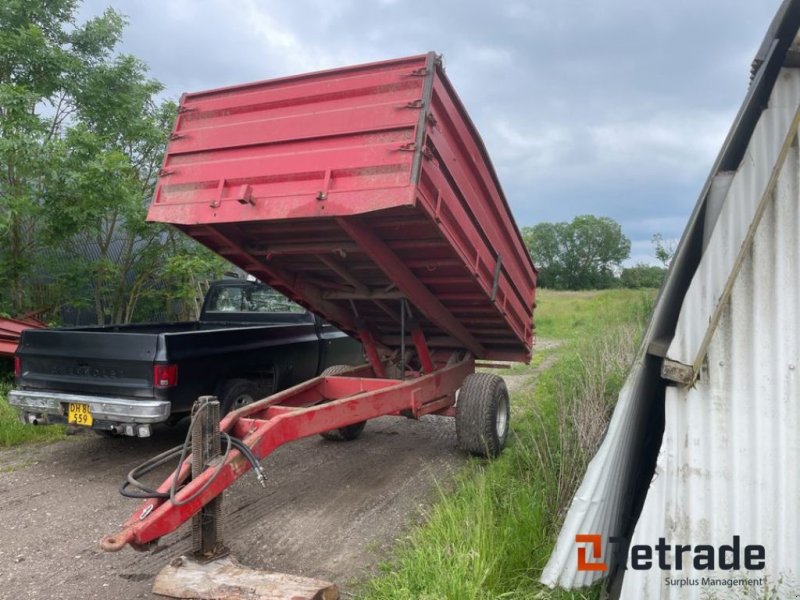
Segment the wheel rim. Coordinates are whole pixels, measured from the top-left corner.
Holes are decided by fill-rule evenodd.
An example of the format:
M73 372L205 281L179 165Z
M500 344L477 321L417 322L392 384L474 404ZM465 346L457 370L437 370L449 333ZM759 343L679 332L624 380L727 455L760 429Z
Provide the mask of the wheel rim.
M500 440L504 439L507 433L509 416L508 413L508 400L507 396L503 394L500 398L497 405L496 422L496 431L497 435Z
M234 399L233 404L233 409L235 410L245 406L251 404L254 400L252 396L248 394L241 394Z

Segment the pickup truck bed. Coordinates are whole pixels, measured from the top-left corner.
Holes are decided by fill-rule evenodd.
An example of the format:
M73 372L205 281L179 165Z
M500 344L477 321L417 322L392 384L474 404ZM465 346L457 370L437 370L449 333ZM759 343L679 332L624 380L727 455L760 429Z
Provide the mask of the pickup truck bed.
M198 322L124 325L38 330L29 330L23 333L18 351L17 389L10 393L10 402L22 410L24 419L31 424L68 420L108 432L144 436L150 433L149 424L179 419L187 414L198 395L219 395L226 410L311 378L332 364L360 364L363 360L359 342L297 307L295 312L224 312L211 310L206 306ZM222 289L241 291L242 296L268 289L261 285L245 282L222 282L212 286L208 297L219 295Z

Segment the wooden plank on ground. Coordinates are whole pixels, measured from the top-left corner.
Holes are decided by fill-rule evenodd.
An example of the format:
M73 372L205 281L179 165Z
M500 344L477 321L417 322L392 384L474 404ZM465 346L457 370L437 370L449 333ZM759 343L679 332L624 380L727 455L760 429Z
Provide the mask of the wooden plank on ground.
M187 556L180 556L162 569L156 577L153 587L153 593L176 598L193 598L204 600L337 600L340 596L337 587L329 582L287 574L254 569L243 566L230 556L206 563L201 563Z

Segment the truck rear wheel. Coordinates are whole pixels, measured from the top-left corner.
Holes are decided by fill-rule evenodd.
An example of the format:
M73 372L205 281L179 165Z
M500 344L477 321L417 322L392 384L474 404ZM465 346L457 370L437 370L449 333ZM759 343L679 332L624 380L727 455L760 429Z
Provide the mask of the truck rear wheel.
M475 373L466 377L459 393L456 409L456 433L459 447L469 453L494 459L502 452L508 436L510 416L508 392L504 380L499 376L488 373Z
M331 441L351 441L357 439L363 431L367 421L362 421L350 425L324 432L319 435L325 439ZM325 369L319 376L333 376L341 374L354 368L348 365L335 365Z
M223 415L243 407L252 403L259 399L257 384L247 379L237 378L226 382L223 387L220 396L221 411Z

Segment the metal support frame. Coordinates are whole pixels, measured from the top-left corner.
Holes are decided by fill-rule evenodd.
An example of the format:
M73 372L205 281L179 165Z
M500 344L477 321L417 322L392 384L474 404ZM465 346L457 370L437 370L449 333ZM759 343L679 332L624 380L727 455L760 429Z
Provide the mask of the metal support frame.
M422 366L423 372L430 373L435 369L433 359L430 352L427 341L421 327L415 319L411 319L408 324L418 357Z
M285 443L381 416L389 415L418 417L434 413L452 416L456 393L465 378L474 371L474 358L469 353L458 361L448 361L446 356L432 355L437 367L430 373L407 378L403 381L373 377L369 366L357 368L342 376L318 377L230 413L220 422L220 430L243 440L260 461ZM135 548L146 548L200 512L252 467L238 450L232 449L222 465L206 469L190 480L192 457L187 458L179 468L178 481L185 484L176 494L176 504L166 499L150 499L142 503L118 534L104 537L100 546L107 551L118 551L128 544ZM158 487L158 492L168 492L173 479L173 473Z
M417 306L429 319L461 342L462 346L468 349L477 356L485 355L485 349L464 326L414 274L393 251L388 245L355 218L336 218L337 223L380 268L392 275L389 279L394 282L407 298Z
M380 358L375 341L370 330L362 324L359 328L358 334L368 360L376 376L381 378L385 377L385 371L384 366Z

